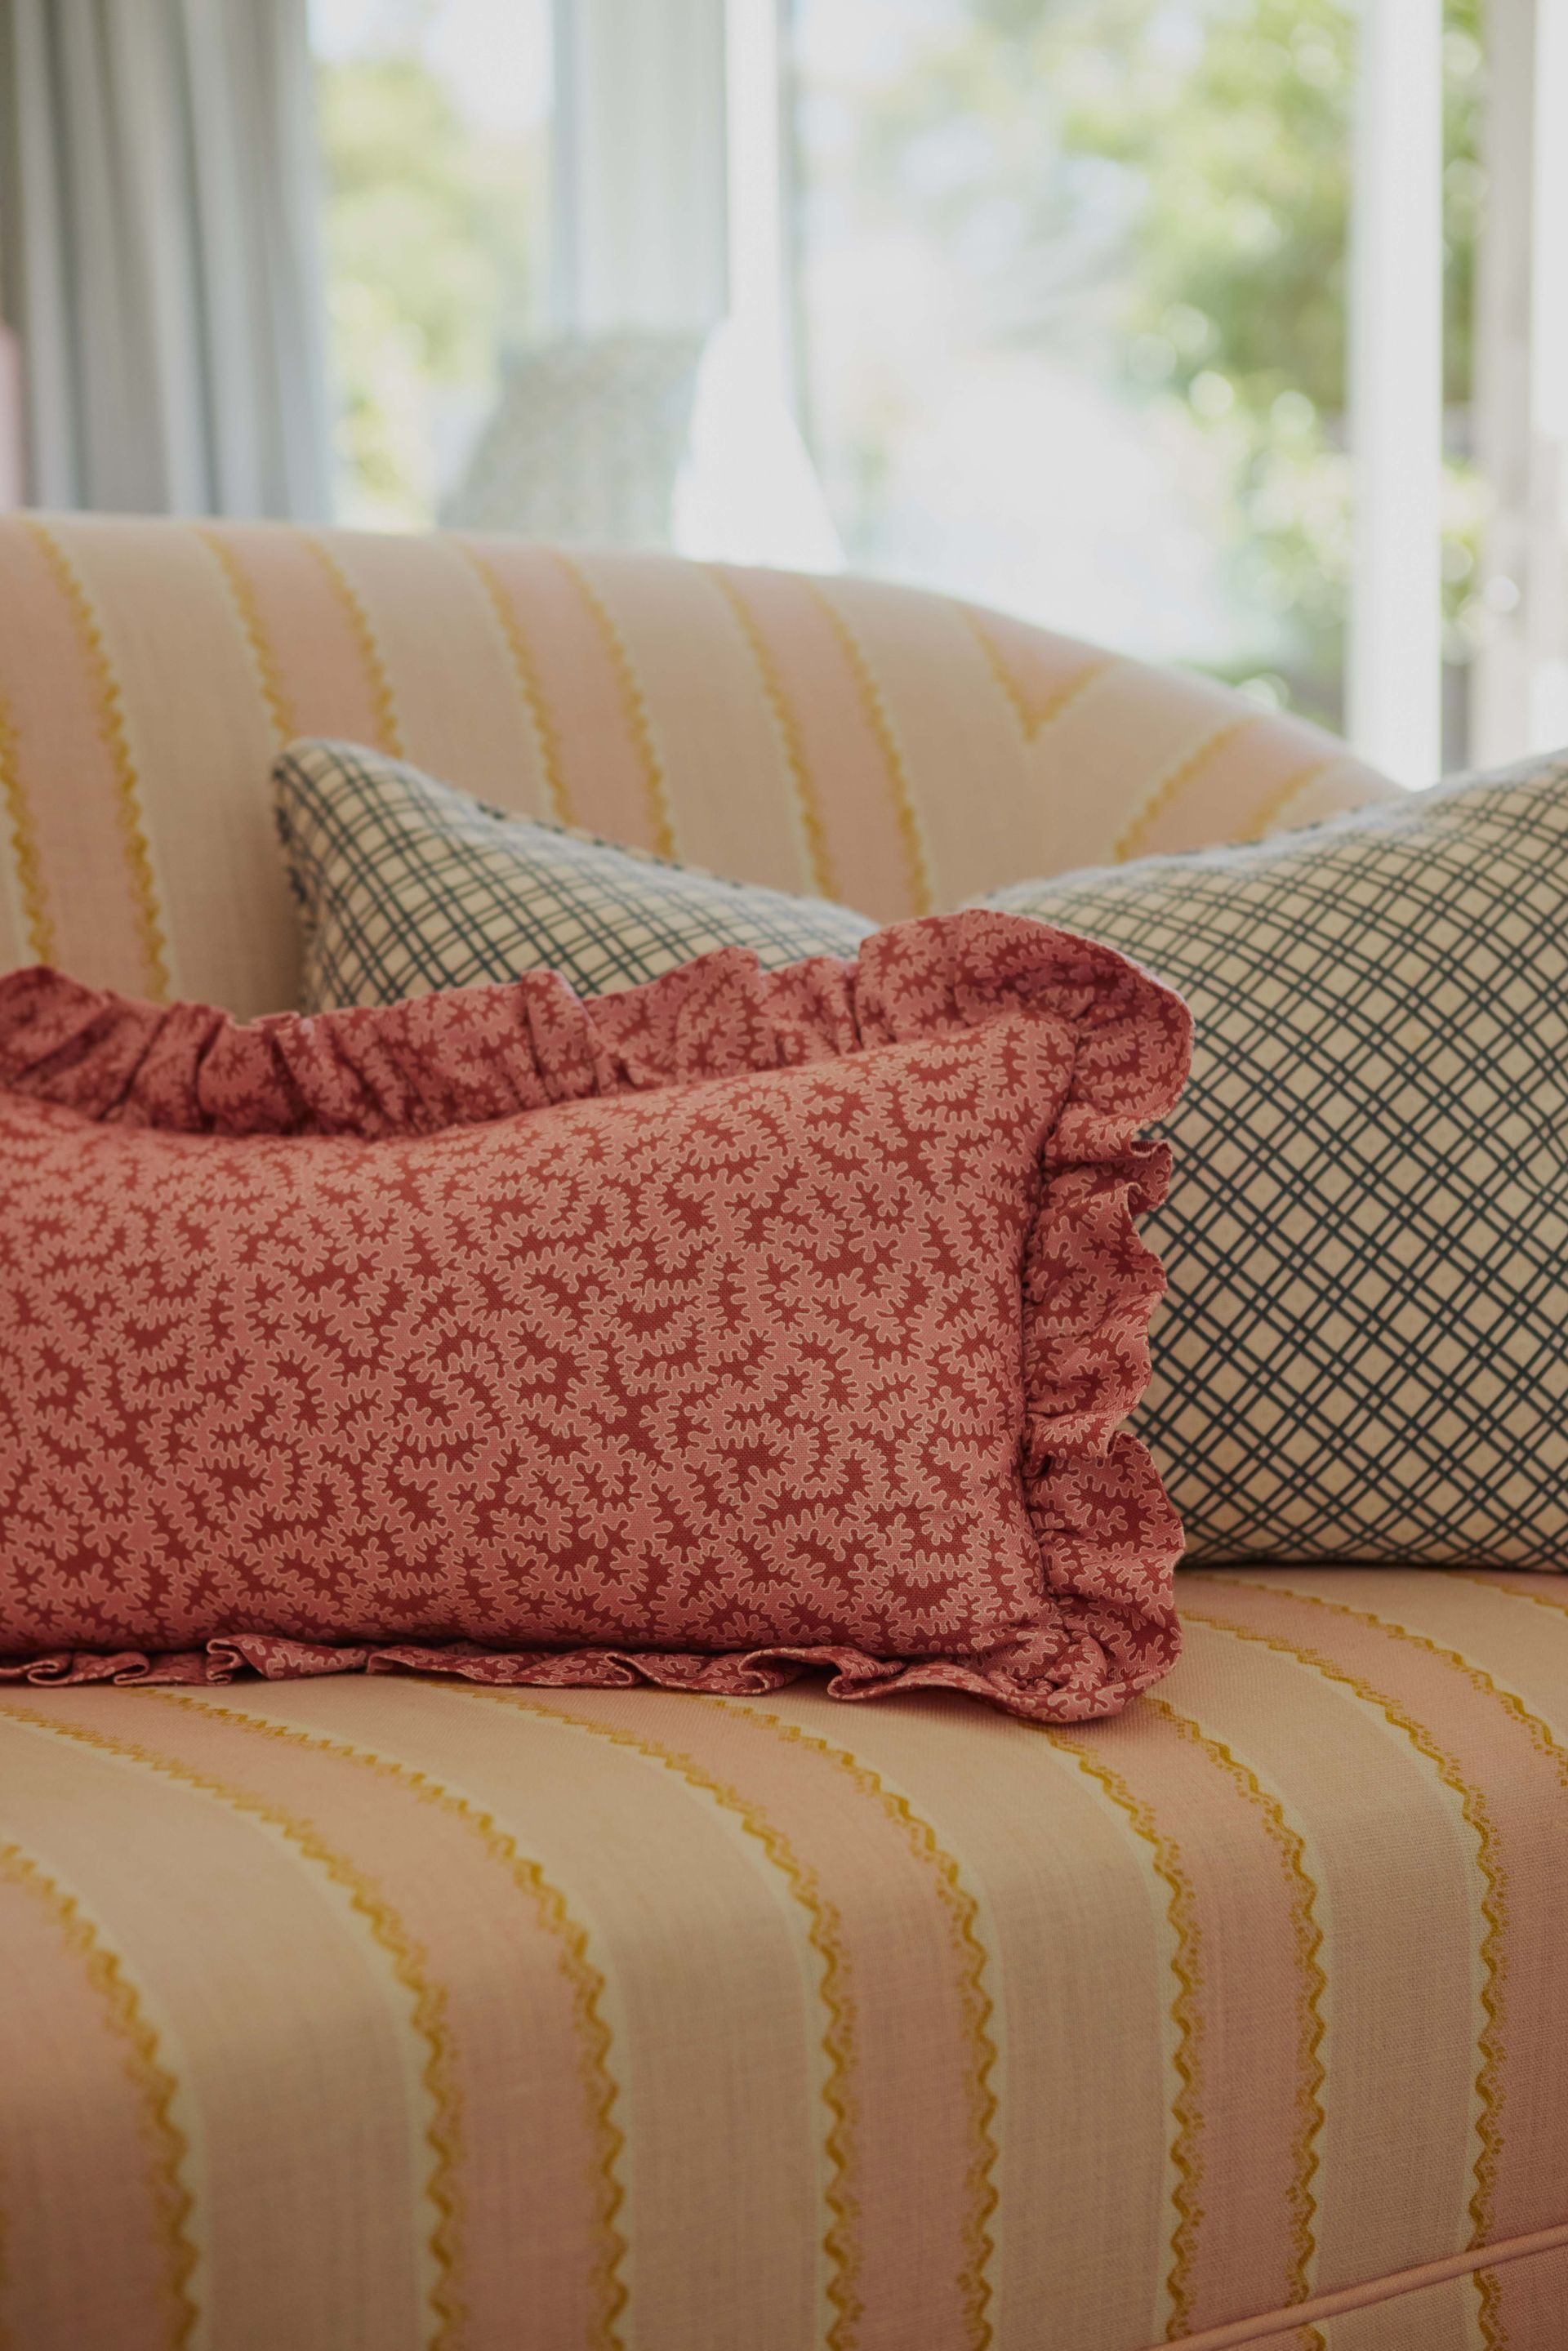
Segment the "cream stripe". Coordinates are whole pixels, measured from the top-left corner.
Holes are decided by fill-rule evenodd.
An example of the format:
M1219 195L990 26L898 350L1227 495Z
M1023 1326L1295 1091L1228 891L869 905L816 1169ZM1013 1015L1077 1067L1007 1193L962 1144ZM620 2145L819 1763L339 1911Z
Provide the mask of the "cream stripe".
M560 548L549 550L575 585L592 619L617 681L625 718L640 759L653 835L653 847L657 854L674 860L679 852L667 775L657 746L651 714L623 633L610 607L583 568Z
M821 802L808 766L800 728L781 677L762 630L737 582L724 567L713 563L703 567L723 595L747 644L777 734L785 771L795 802L808 868L815 892L825 898L836 898L838 892Z
M141 784L130 741L123 700L101 627L85 587L55 532L37 516L20 517L47 566L71 613L89 675L98 726L113 770L123 847L148 993L156 1002L167 1001L172 987L169 954L150 845L141 804Z
M1162 777L1156 779L1118 833L1112 845L1111 862L1124 862L1137 854L1137 847L1155 820L1208 757L1243 730L1262 723L1262 713L1249 710L1228 719Z
M197 526L194 534L218 564L235 608L278 748L298 737L299 727L252 582L233 544L219 529Z
M365 605L337 553L322 535L301 529L297 536L318 559L353 636L376 717L375 747L392 757L401 758L407 755L390 675Z
M1203 1946L1195 1896L1176 1842L1162 1830L1152 1808L1099 1753L1092 1735L1053 1729L1046 1733L1051 1743L1072 1754L1081 1770L1098 1782L1150 1852L1155 1870L1166 1889L1166 1915L1174 1938L1170 1965L1176 1988L1168 2011L1175 2031L1173 2062L1179 2085L1171 2104L1172 2133L1168 2158L1175 2179L1171 2198L1176 2213L1166 2285L1169 2307L1166 2339L1174 2339L1189 2326L1193 2284L1192 2271L1203 2220L1201 2128L1205 2022L1199 2000L1204 1982Z
M985 1985L988 1957L977 1929L978 1906L963 1884L956 1859L943 1848L931 1825L867 1763L786 1719L751 1705L715 1698L710 1705L767 1725L786 1741L821 1754L875 1801L905 1840L916 1860L931 1870L959 1964L958 1986L970 2046L968 2077L970 2149L963 2235L968 2256L959 2282L973 2351L984 2351L992 2343L990 2265L995 2249L990 2225L998 2202L994 2176L998 2152L993 2130L998 2106L993 2081L998 2053L990 2031L994 2005Z
M461 2260L461 2199L458 2179L462 2116L446 2032L444 1991L428 1974L423 1952L372 1880L322 1838L312 1823L213 1775L133 1741L8 1706L0 1711L50 1738L68 1740L152 1771L267 1825L327 1876L365 1924L409 2001L412 2028L426 2052L420 2079L431 2110L423 2134L429 2159L423 2191L435 2215L427 2239L431 2273L425 2336L428 2351L454 2351L464 2332L465 2313L454 2280Z
M79 1959L111 2033L121 2043L125 2070L138 2095L152 2157L150 2179L158 2220L171 2345L183 2347L193 2341L201 2314L191 2288L199 2257L191 2229L194 2202L183 2177L189 2153L188 2142L173 2114L178 2085L161 2060L158 2037L120 1959L71 1895L38 1862L13 1843L0 1843L0 1876L40 1900L71 1952Z
M928 914L936 903L929 852L914 799L907 766L886 700L864 649L843 611L821 581L807 578L802 583L826 618L854 681L866 720L880 750L898 834L904 851L911 900L916 915Z
M1292 2247L1291 2300L1306 2300L1312 2290L1316 2251L1313 2224L1318 2206L1312 2185L1320 2166L1319 2148L1326 2120L1322 2094L1326 2076L1322 2053L1326 2029L1322 2002L1328 1982L1320 1958L1323 1938L1315 1913L1316 1888L1306 1865L1304 1840L1287 1819L1280 1798L1263 1788L1255 1771L1218 1738L1204 1731L1195 1719L1177 1710L1168 1700L1150 1693L1146 1698L1150 1709L1170 1723L1181 1737L1202 1750L1229 1779L1258 1815L1278 1854L1289 1885L1291 1925L1300 1972L1300 2001L1297 2022L1297 2126L1292 2183L1289 2198Z
M1475 2079L1478 2150L1469 2210L1473 2247L1484 2246L1490 2228L1498 2163L1502 2140L1501 2030L1507 1976L1508 1887L1495 1825L1482 1792L1467 1778L1455 1758L1406 1708L1366 1680L1306 1645L1197 1611L1183 1604L1183 1618L1292 1657L1379 1710L1433 1766L1446 1787L1459 1800L1462 1815L1476 1839L1478 1865L1483 1884L1480 1907L1485 1930L1480 1942L1482 2027L1479 2038L1479 2064ZM1499 2343L1492 2314L1486 2306L1487 2287L1481 2283L1483 2335L1490 2347ZM1188 1572L1187 1580L1228 1585L1233 1580ZM1463 1667L1465 1662L1416 1636L1411 1638ZM1353 1616L1362 1614L1328 1602L1324 1607ZM1264 1592L1274 1588L1235 1581L1242 1588ZM1303 1599L1311 1595L1287 1593L1288 1598Z
M507 646L519 695L533 738L551 813L558 822L570 825L576 822L564 777L560 737L548 704L538 666L524 631L515 602L491 563L469 542L455 536L450 542L476 572L485 590Z
M613 2116L620 2092L611 2066L612 2034L601 2011L606 1981L589 1954L587 1930L570 1912L565 1896L488 1813L429 1774L362 1745L310 1733L209 1698L183 1692L148 1691L162 1702L220 1719L260 1736L348 1761L404 1788L420 1802L434 1807L469 1831L532 1907L541 1929L553 1939L571 1995L580 2046L580 2074L596 2149L592 2197L601 2234L594 2284L599 2315L592 2344L619 2351L624 2341L620 2324L628 2298L621 2267L628 2248L620 2223L626 2195L622 2175L626 2137Z
M1031 707L1000 648L974 607L956 602L953 608L960 613L977 641L993 677L1013 714L1025 746L1032 747L1040 734L1091 685L1118 665L1118 655L1093 657L1058 687L1038 708Z
M809 1940L821 1966L821 1997L828 2018L821 2045L826 2066L822 2095L828 2116L824 2145L830 2171L825 2199L831 2217L821 2243L828 2263L827 2295L834 2314L826 2335L827 2351L852 2351L864 2313L859 2291L860 2207L852 2182L858 2162L859 2119L849 2078L854 2042L853 2010L841 1926L836 1907L823 1893L815 1872L798 1855L789 1838L747 1797L680 1750L613 1726L533 1703L522 1694L463 1685L463 1696L509 1707L537 1720L599 1739L655 1762L712 1798L762 1849L807 1917Z
M24 935L29 953L42 965L57 961L57 944L32 816L19 767L18 748L12 715L4 698L0 696L0 786L9 826L13 866Z

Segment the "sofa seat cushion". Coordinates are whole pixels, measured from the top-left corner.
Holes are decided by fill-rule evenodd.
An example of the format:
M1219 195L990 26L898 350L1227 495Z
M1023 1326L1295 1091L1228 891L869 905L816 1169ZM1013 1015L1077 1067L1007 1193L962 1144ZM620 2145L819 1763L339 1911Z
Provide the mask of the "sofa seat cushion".
M1560 2350L1568 2249L1568 2011L1559 1983L1568 1922L1568 1596L1531 1575L1277 1568L1181 1577L1186 1651L1161 1689L1108 1725L1048 1730L932 1694L871 1709L836 1708L813 1686L721 1701L653 1691L494 1691L382 1675L214 1689L7 1687L0 1696L0 2144L7 2251L0 2328L31 2351L204 2341L317 2351L514 2350L522 2311L530 2351L634 2344L665 2350L1141 2351L1169 2342L1337 2351Z

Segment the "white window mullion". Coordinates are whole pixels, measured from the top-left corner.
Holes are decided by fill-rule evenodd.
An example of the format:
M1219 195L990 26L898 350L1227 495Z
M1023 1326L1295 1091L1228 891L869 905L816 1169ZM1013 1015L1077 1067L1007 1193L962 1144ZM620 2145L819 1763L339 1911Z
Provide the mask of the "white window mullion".
M727 308L725 0L555 0L554 195L556 224L555 308L559 327L592 334L627 329L706 332Z
M1362 755L1402 782L1416 786L1437 777L1441 752L1442 212L1442 0L1364 0L1351 235L1350 435L1354 474L1354 568L1348 667L1348 732Z

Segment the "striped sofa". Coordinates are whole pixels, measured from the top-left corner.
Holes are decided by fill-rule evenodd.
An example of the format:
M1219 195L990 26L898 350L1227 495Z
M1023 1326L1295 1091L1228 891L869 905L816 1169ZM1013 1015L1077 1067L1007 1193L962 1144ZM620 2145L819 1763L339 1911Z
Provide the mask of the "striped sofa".
M764 1701L485 1689L363 1677L214 1690L0 1686L0 2344L34 2351L1563 2351L1568 2314L1568 1587L1552 1579L1345 1568L1185 1576L1186 1655L1159 1691L1107 1726L1051 1733L937 1698L845 1709L804 1682ZM1051 869L1299 821L1386 789L1321 736L1223 695L943 601L886 588L486 542L14 517L0 520L0 966L46 957L139 994L199 994L248 1013L289 1001L293 938L266 810L268 757L297 730L361 737L408 754L486 798L893 915Z

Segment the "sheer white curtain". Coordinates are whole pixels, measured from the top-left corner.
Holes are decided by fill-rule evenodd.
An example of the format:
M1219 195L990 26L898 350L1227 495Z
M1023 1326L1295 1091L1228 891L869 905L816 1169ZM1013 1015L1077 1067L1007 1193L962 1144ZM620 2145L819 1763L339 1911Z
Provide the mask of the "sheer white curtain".
M0 0L0 227L4 235L0 300L20 342L26 425L26 489L37 504L128 511L318 517L329 508L329 451L306 0Z

